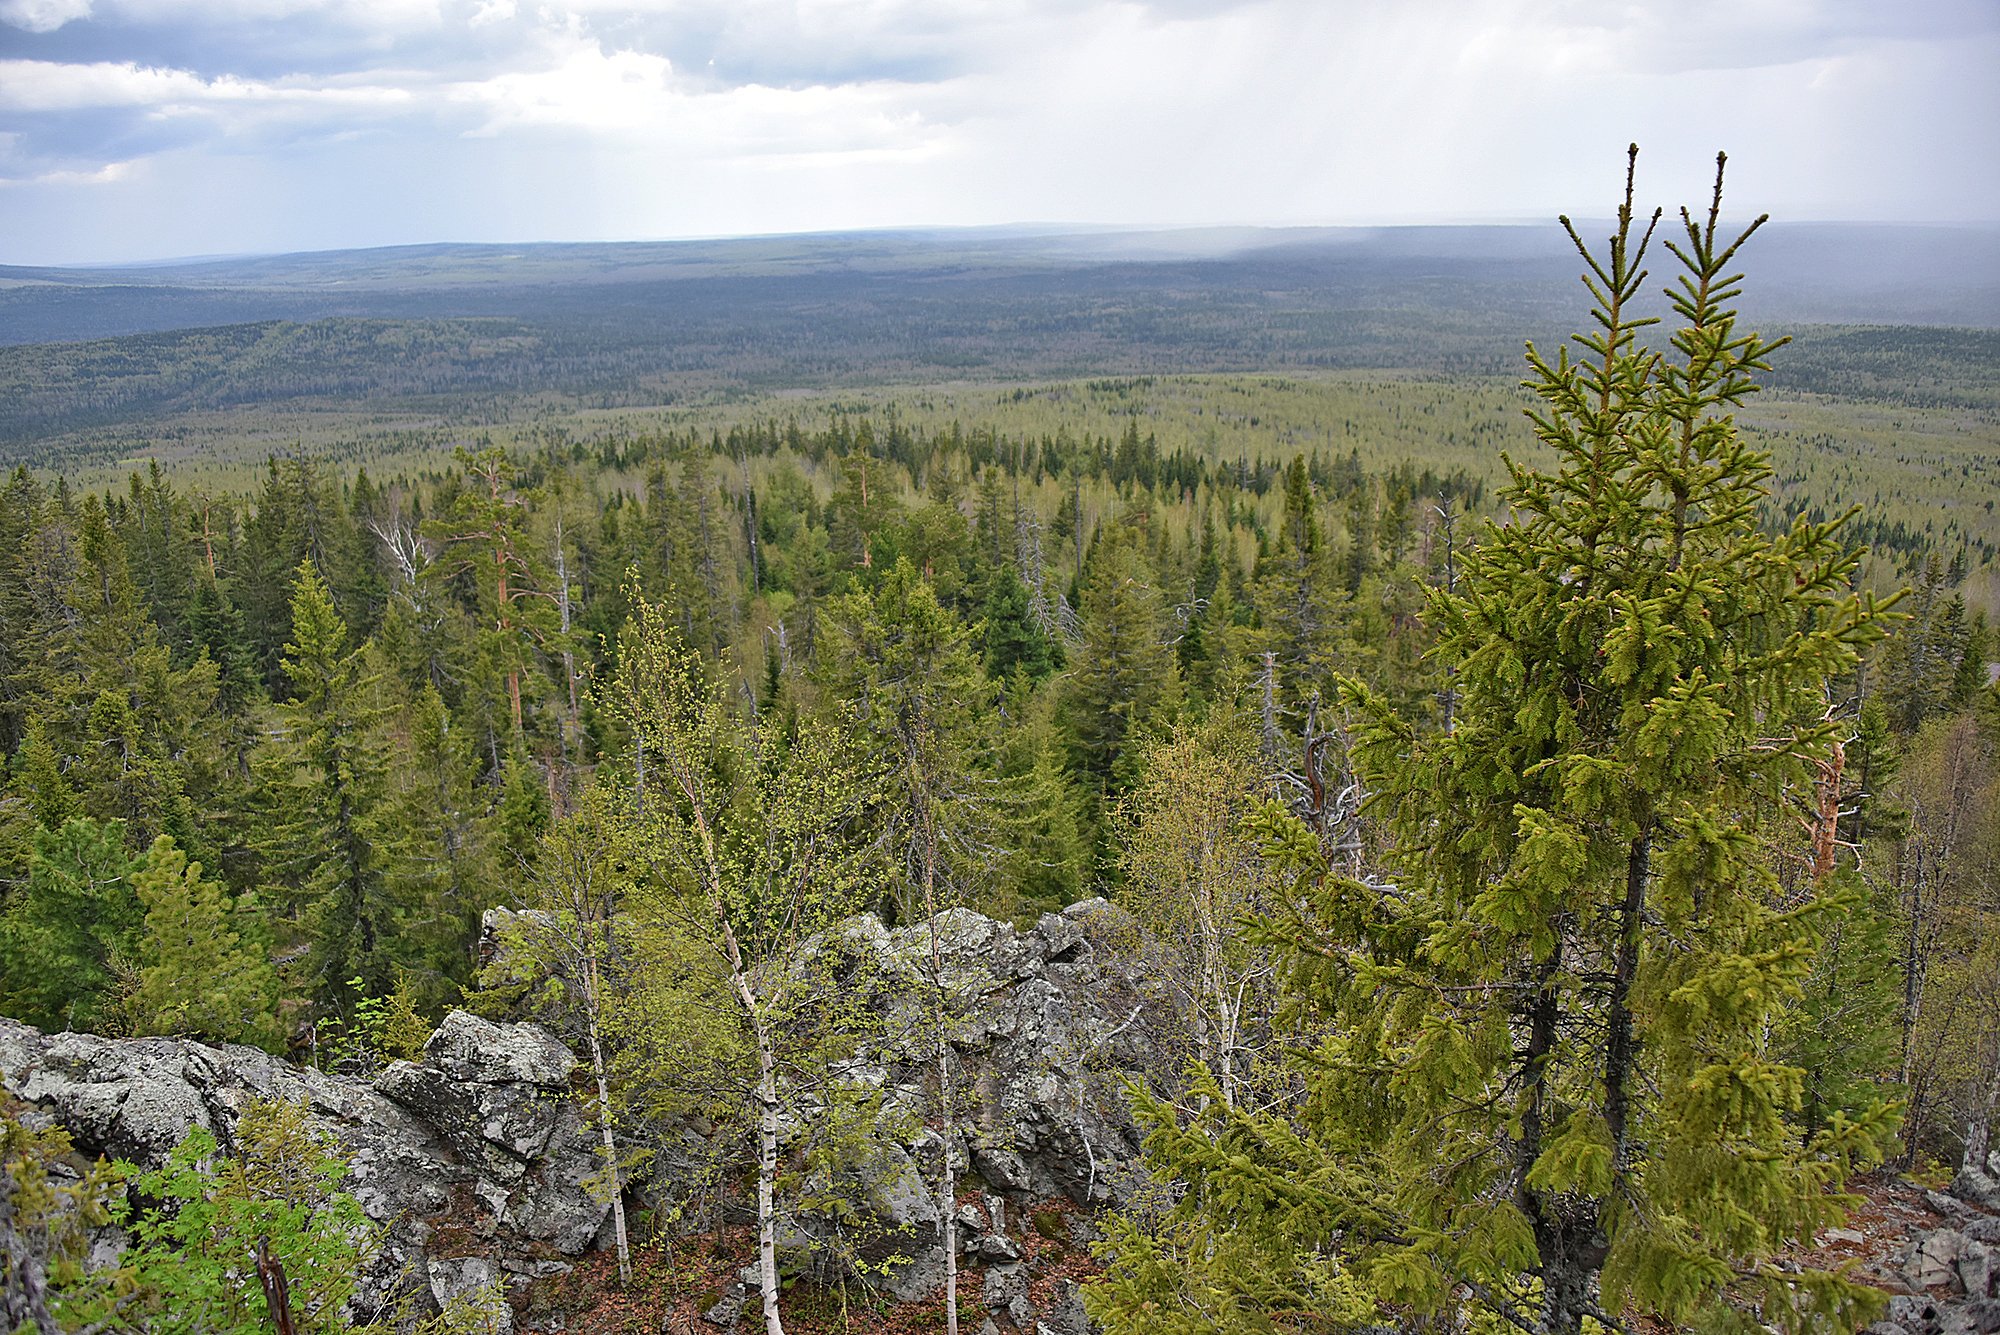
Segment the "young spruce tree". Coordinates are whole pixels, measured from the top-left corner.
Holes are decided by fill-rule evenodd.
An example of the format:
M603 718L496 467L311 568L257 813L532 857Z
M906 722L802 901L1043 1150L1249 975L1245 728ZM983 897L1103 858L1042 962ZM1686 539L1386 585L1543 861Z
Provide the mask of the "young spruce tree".
M1091 1304L1111 1331L1293 1329L1301 1312L1352 1322L1357 1300L1421 1314L1467 1306L1493 1322L1548 1335L1618 1328L1646 1313L1679 1330L1854 1330L1872 1292L1839 1274L1777 1268L1772 1254L1843 1217L1842 1181L1890 1132L1884 1108L1827 1110L1816 1133L1800 1131L1803 1074L1773 1054L1772 1025L1799 989L1822 934L1849 906L1836 895L1781 895L1777 866L1805 850L1787 803L1810 790L1810 765L1833 741L1823 692L1880 633L1881 608L1849 590L1856 561L1832 523L1799 522L1775 535L1758 527L1769 467L1731 420L1776 344L1736 328L1732 265L1745 238L1717 238L1721 175L1705 221L1684 214L1670 348L1641 345L1634 310L1658 213L1634 226L1630 170L1608 256L1583 253L1597 328L1552 361L1530 347L1535 432L1556 458L1551 472L1510 464L1509 522L1488 529L1455 588L1430 598L1440 658L1459 670L1456 728L1421 737L1361 685L1344 683L1358 767L1395 842L1388 879L1364 884L1327 875L1316 841L1285 817L1267 818L1278 862L1296 877L1292 911L1263 931L1290 954L1289 992L1321 1037L1299 1068L1305 1096L1285 1114L1234 1111L1217 1099L1191 1124L1144 1100L1153 1166L1190 1187L1164 1226L1112 1233L1113 1275Z

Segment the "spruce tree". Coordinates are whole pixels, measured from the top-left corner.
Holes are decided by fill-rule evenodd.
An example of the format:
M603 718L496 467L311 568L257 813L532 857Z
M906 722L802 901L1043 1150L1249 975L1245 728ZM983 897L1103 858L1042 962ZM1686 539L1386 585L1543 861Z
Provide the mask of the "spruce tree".
M1093 554L1081 606L1083 635L1071 677L1068 712L1081 763L1107 790L1120 791L1130 784L1142 734L1159 723L1163 697L1177 686L1173 652L1167 641L1166 622L1145 550L1146 515L1142 513L1110 528Z
M262 790L267 824L258 842L270 872L292 892L289 907L307 944L300 985L324 1013L343 1013L353 999L352 979L360 977L365 995L384 996L395 986L395 964L421 960L421 951L403 937L391 872L404 832L396 827L377 707L358 651L347 650L348 629L318 568L309 559L299 566L289 620L293 632L282 663L292 696L276 708L281 727L252 763Z
M1642 260L1660 215L1634 226L1630 170L1608 256L1594 255L1564 222L1586 263L1597 329L1551 361L1530 346L1535 433L1556 458L1548 472L1510 463L1509 522L1488 528L1453 592L1433 591L1429 613L1462 695L1454 730L1421 736L1360 684L1344 682L1358 770L1395 842L1387 877L1364 882L1328 875L1318 841L1287 816L1266 818L1294 906L1261 932L1291 960L1286 982L1298 1015L1323 1035L1299 1067L1305 1096L1287 1114L1207 1109L1190 1125L1157 1100L1141 1100L1154 1167L1191 1184L1174 1222L1154 1232L1129 1223L1113 1235L1114 1280L1092 1303L1111 1330L1264 1330L1275 1312L1351 1313L1355 1298L1422 1314L1464 1306L1525 1331L1562 1335L1651 1315L1680 1330L1853 1330L1872 1292L1841 1274L1777 1268L1770 1257L1843 1217L1845 1175L1877 1154L1894 1120L1881 1106L1824 1109L1817 1133L1798 1129L1805 1075L1774 1051L1772 1031L1849 900L1807 888L1783 895L1777 868L1807 853L1786 803L1811 792L1812 765L1835 740L1823 693L1880 634L1881 608L1849 590L1857 561L1832 522L1800 521L1773 535L1758 526L1770 468L1732 420L1777 343L1739 331L1730 308L1739 246L1717 236L1722 177L1705 221L1684 214L1670 349L1639 343ZM1214 1319L1159 1321L1167 1291Z
M73 817L59 827L35 829L28 872L19 895L0 916L0 1011L47 1030L99 1028L115 982L117 962L131 959L142 911L130 884L136 861L126 851L123 825Z

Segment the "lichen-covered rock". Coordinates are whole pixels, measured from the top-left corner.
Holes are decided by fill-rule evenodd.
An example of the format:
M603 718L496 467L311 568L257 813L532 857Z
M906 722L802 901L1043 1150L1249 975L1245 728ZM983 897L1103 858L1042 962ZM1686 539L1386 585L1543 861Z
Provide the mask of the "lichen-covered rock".
M451 1012L426 1045L422 1062L393 1062L375 1081L376 1088L438 1129L465 1158L484 1163L495 1176L510 1180L521 1175L527 1162L543 1155L565 1120L570 1075L577 1063L556 1037L533 1024L498 1025L461 1011Z
M852 1173L853 1198L875 1217L870 1266L902 1258L880 1282L892 1297L934 1295L945 1273L937 1170L947 1153L958 1166L960 1191L982 1191L986 1208L957 1207L966 1257L1007 1275L992 1312L1015 1329L1083 1330L1073 1303L1038 1311L1029 1296L1019 1242L1033 1206L1060 1196L1088 1209L1123 1202L1137 1183L1140 1136L1129 1111L1125 1085L1172 1074L1176 1015L1152 946L1130 917L1099 898L1045 915L1029 931L958 908L938 917L956 1114L948 1144L937 1096L937 1055L922 1038L937 1031L930 923L888 929L872 916L852 920L821 947L841 954L886 1037L841 1076L882 1096L881 1135ZM346 1186L385 1229L385 1251L369 1281L368 1301L401 1291L429 1303L546 1273L601 1242L609 1206L591 1190L600 1165L572 1084L577 1060L554 1034L532 1023L501 1023L454 1011L427 1042L420 1060L390 1064L371 1084L295 1066L257 1050L175 1040L49 1035L0 1019L0 1083L68 1128L81 1149L156 1165L195 1126L207 1127L228 1147L240 1112L258 1096L304 1100L315 1122L338 1138L350 1170ZM638 1194L671 1194L673 1167L713 1129L694 1124L653 1128L657 1185ZM503 958L516 914L488 913L481 949L510 965L523 997L536 991L531 961ZM794 1245L813 1246L810 1228L787 1233Z
M428 1261L427 1268L429 1288L440 1310L457 1301L460 1309L477 1322L477 1328L492 1335L512 1335L514 1328L513 1313L506 1301L506 1277L492 1262L482 1256Z
M1903 1266L1903 1275L1914 1289L1926 1290L1950 1286L1956 1281L1956 1264L1967 1243L1966 1239L1954 1230L1946 1228L1933 1230L1915 1241Z
M1961 1169L1951 1184L1951 1194L1960 1200L1991 1210L2000 1210L2000 1172L1989 1160L1988 1172L1969 1167Z
M372 1310L399 1295L415 1296L421 1307L460 1277L478 1273L497 1283L539 1275L591 1247L609 1209L585 1187L596 1160L566 1085L575 1061L548 1032L529 1026L499 1026L454 1013L418 1063L399 1063L374 1086L291 1064L257 1049L163 1038L109 1039L83 1034L46 1035L17 1022L0 1018L0 1086L64 1127L82 1152L156 1167L193 1127L204 1127L229 1149L242 1113L254 1099L275 1098L305 1103L313 1125L334 1136L350 1169L344 1184L371 1219L384 1226L383 1247L358 1296L360 1310Z
M889 1035L915 1036L872 1055L876 1067L856 1074L887 1091L909 1119L933 1129L917 1156L924 1193L936 1193L940 1159L948 1152L960 1166L960 1189L985 1187L995 1226L985 1229L974 1210L959 1240L969 1259L1010 1267L1022 1252L1003 1224L1010 1212L1018 1225L1028 1217L1023 1208L1059 1196L1091 1208L1122 1202L1137 1184L1141 1136L1128 1108L1127 1083L1157 1079L1174 1065L1166 1036L1177 1018L1148 943L1131 916L1096 898L1044 916L1028 932L959 908L937 919L955 1090L954 1141L942 1142L935 1052L926 1052L920 1036L937 1031L929 922L889 930L871 916L847 924L838 946L867 961L854 975ZM885 1222L916 1225L902 1230L908 1263L890 1275L884 1287L896 1297L934 1293L944 1271L936 1205L925 1209L881 1209ZM1009 1286L994 1315L1018 1330L1043 1322L1025 1293ZM896 1164L894 1198L907 1201L909 1172Z

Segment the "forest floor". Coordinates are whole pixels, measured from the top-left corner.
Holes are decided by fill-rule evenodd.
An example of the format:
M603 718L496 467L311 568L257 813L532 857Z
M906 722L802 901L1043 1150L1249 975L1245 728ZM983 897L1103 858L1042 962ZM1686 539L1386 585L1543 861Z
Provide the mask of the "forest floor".
M517 1306L523 1327L582 1335L713 1335L717 1328L700 1318L725 1292L739 1271L755 1262L755 1230L743 1226L684 1241L674 1251L655 1245L634 1250L632 1284L620 1288L610 1253L592 1254L567 1274L532 1289ZM1848 1269L1854 1277L1894 1295L1913 1292L1903 1273L1903 1263L1916 1239L1963 1218L1964 1208L1909 1178L1886 1173L1868 1176L1852 1185L1860 1200L1844 1227L1822 1231L1812 1247L1783 1258L1802 1267ZM891 1303L857 1284L843 1289L799 1283L782 1300L787 1329L797 1335L928 1335L945 1327L942 1297L914 1303ZM1054 1300L1059 1284L1084 1282L1102 1269L1086 1247L1067 1240L1067 1229L1027 1227L1017 1239L1031 1283L1030 1297L1039 1310ZM988 1313L982 1298L986 1268L968 1261L960 1276L960 1327L975 1332ZM1075 1210L1064 1201L1015 1216L1024 1220L1056 1210L1066 1218ZM1649 1335L1668 1335L1668 1327L1647 1323L1635 1328ZM756 1303L753 1291L741 1329L753 1326Z
M672 1251L658 1244L634 1249L632 1282L623 1288L617 1283L615 1257L609 1252L592 1253L565 1274L532 1287L516 1304L518 1329L559 1330L568 1335L716 1335L718 1327L702 1320L702 1314L724 1296L739 1271L756 1263L755 1229L744 1225L684 1240ZM921 1302L893 1303L856 1282L843 1288L799 1282L786 1289L780 1305L789 1335L931 1335L945 1328L943 1295ZM1068 1201L1053 1201L1015 1215L1016 1220L1037 1221L1013 1235L1029 1278L1028 1298L1039 1312L1055 1304L1063 1283L1080 1284L1102 1269L1085 1245L1070 1240L1069 1222L1077 1211ZM983 1298L987 1266L966 1260L959 1275L960 1329L976 1332L989 1313ZM756 1328L757 1299L753 1287L738 1330Z

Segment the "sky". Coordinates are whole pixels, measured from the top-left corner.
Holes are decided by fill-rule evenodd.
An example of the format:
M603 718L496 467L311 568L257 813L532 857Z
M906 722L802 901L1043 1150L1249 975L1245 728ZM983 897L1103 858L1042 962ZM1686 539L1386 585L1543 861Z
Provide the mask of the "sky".
M91 263L451 241L628 240L858 229L1035 223L1159 226L1508 222L1610 214L1622 179L1625 144L1640 143L1640 203L1704 204L1717 149L1730 152L1730 202L1779 220L2000 221L2000 0L786 0L0 0L0 263Z

